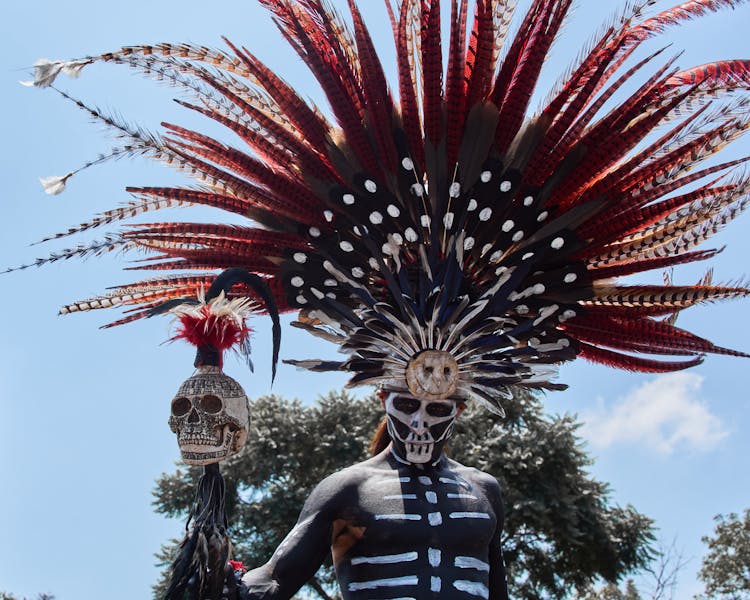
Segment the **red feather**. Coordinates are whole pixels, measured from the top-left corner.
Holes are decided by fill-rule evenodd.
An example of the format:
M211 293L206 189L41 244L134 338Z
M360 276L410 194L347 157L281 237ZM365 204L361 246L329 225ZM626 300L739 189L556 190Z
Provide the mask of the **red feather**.
M183 339L196 347L209 346L223 352L241 343L249 337L251 330L243 321L213 314L210 305L202 305L199 314L183 314L178 317L179 323L176 335L172 339Z
M561 0L557 2L547 2L532 27L514 70L502 103L499 107L500 111L498 132L496 141L498 152L502 155L507 149L523 123L527 108L540 74L544 61L573 0Z
M598 269L594 269L590 270L591 277L596 280L601 280L613 278L624 277L633 274L658 269L662 269L691 262L695 262L710 259L721 251L720 250L713 249L709 250L690 252L680 255L640 260Z
M721 87L733 88L750 86L750 60L732 60L705 64L675 74L666 81L665 86L669 87L701 85L701 89L708 88L714 89Z
M386 170L392 172L397 169L398 159L392 133L392 117L394 110L393 103L389 93L385 75L370 35L354 0L349 0L349 6L353 21L363 89L366 101L364 107L368 125L368 130L375 139L379 151L378 156L381 163L385 166Z
M244 47L240 51L225 38L226 43L235 51L240 59L244 62L259 84L279 106L282 114L289 118L301 135L302 139L306 140L312 148L323 149L328 139L326 123L300 97L294 89L281 79Z
M447 114L446 129L447 145L446 149L447 157L447 163L450 167L455 164L459 146L463 134L466 112L466 93L465 68L466 59L465 48L465 34L467 18L468 4L467 0L452 0L450 44L446 83L446 110Z
M489 91L497 60L494 35L494 6L497 0L479 0L476 5L473 27L466 57L466 65L465 69L468 86L466 107L469 111L474 105L484 100Z
M597 216L596 220L576 231L583 238L595 238L595 242L579 255L588 257L599 254L604 246L632 233L643 230L678 209L695 201L710 198L733 190L734 186L727 185L718 187L703 187L694 191L667 199L644 207L639 204L630 209L618 211L616 208L609 211L605 211L606 215Z
M410 11L412 4L419 0L404 0L401 5L396 41L397 51L397 63L402 121L406 135L411 155L420 172L424 172L424 149L420 114L414 79L415 74L410 63L410 57L408 40L409 36L408 30L411 22L411 15Z
M583 342L579 342L579 356L587 360L603 364L612 367L631 371L653 373L664 373L677 371L693 367L703 362L703 357L699 356L687 361L661 361L632 356L600 348Z
M433 0L429 3L422 0L422 18L423 22L422 39L423 68L424 76L423 105L425 138L437 147L442 139L443 127L443 116L442 105L443 101L442 88L442 79L443 73L440 25L440 0Z

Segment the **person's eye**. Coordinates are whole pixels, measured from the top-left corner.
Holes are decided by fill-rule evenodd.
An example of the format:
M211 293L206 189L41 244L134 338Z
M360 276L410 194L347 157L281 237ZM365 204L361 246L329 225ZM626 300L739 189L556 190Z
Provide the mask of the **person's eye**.
M420 401L416 399L412 398L402 397L396 397L393 401L393 405L396 410L409 414L416 412L420 406Z
M453 406L452 403L440 402L441 403L434 402L427 404L426 411L429 415L436 417L445 417L450 416L453 410Z

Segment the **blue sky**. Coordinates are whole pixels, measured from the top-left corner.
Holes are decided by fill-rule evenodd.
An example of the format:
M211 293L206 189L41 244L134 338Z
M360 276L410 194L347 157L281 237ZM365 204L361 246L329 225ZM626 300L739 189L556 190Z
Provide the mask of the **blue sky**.
M192 353L188 347L161 344L168 336L168 320L143 322L104 331L97 328L115 317L115 312L56 317L58 305L134 279L120 255L29 270L0 277L0 310L5 316L0 341L0 590L29 595L50 591L60 600L119 599L146 598L157 573L152 555L166 538L180 535L182 524L155 515L150 506L155 477L173 470L179 453L167 425L169 402L180 382L191 373ZM17 84L37 58L73 58L132 44L187 41L219 46L221 34L252 49L317 102L321 101L313 84L255 1L225 1L215 10L200 2L138 2L105 6L99 2L75 0L70 2L24 2L5 6L0 38L1 172L4 189L0 203L0 264L21 264L65 245L29 247L30 243L128 200L124 186L180 181L176 174L141 160L125 160L92 169L73 179L63 196L44 196L37 177L65 173L107 149L110 139L82 113L49 90L28 89ZM695 577L703 550L699 537L712 531L712 516L750 506L748 469L750 414L746 376L750 361L710 356L703 365L689 372L658 377L622 373L581 362L563 367L560 378L571 386L568 391L546 396L550 412L575 412L586 422L580 431L595 461L593 475L611 483L614 502L628 504L654 518L667 545L674 539L690 562L683 572L676 597L685 598L700 589ZM121 66L97 65L87 68L79 80L60 80L61 87L95 105L116 109L128 119L153 129L164 119L205 128L171 102L172 90L144 81ZM709 16L659 39L686 51L678 63L685 67L723 58L748 58L747 29L750 5ZM694 308L680 316L680 324L723 345L749 350L748 301ZM575 56L578 48L610 13L609 3L582 0L556 49L541 85L549 85ZM748 273L750 216L746 214L715 239L727 249L714 261L716 281L726 281ZM269 393L270 325L256 319L255 376L231 359L226 368L253 395ZM300 373L281 366L273 392L309 401L344 382L340 377ZM332 350L288 327L282 342L282 357L332 356ZM387 63L392 47L381 3L365 0L375 36ZM224 219L209 211L185 209L177 217L189 220ZM750 155L750 137L725 150L725 158ZM677 282L691 283L699 279L699 268L677 271Z

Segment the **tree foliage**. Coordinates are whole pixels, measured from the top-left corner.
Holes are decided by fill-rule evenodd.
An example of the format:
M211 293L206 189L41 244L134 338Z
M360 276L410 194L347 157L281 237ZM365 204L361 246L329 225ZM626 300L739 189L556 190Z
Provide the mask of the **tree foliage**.
M592 478L586 470L592 461L581 446L575 432L579 426L571 416L551 417L543 414L541 402L532 394L519 394L505 406L507 417L503 420L492 419L479 407L457 424L452 450L457 460L492 474L500 481L503 490L506 513L503 545L512 597L533 599L544 597L544 593L560 599L571 589L584 590L597 578L615 582L629 571L646 565L650 559L651 520L629 507L610 506L608 486Z
M642 600L642 597L639 593L632 579L628 579L623 588L614 583L608 583L597 590L593 590L586 594L581 600Z
M673 600L675 593L679 575L689 562L684 557L675 540L669 546L659 543L654 551L654 555L649 565L643 567L638 588L633 579L627 579L622 586L612 583L596 586L582 596L579 600Z
M630 571L645 566L651 557L651 521L630 507L611 506L606 485L593 479L586 471L591 462L576 436L577 423L570 417L544 416L539 399L524 393L508 403L506 420L496 419L480 408L467 410L457 424L450 452L454 459L493 474L503 486L506 511L504 546L511 598L566 598L573 589L583 592L596 580L617 581ZM366 446L383 413L375 398L357 400L341 393L331 393L312 407L268 395L251 402L252 427L246 449L222 465L227 487L227 509L236 557L252 567L264 563L294 524L304 501L314 486L327 475L367 457ZM154 503L158 512L174 517L186 518L201 470L181 468L158 479ZM324 566L311 583L320 596L335 583L331 566ZM162 548L159 559L168 565L175 542Z
M745 509L743 517L733 512L726 516L720 514L714 518L716 525L713 536L706 536L701 539L708 547L708 552L703 559L699 577L705 584L705 597L737 600L750 599L750 509Z

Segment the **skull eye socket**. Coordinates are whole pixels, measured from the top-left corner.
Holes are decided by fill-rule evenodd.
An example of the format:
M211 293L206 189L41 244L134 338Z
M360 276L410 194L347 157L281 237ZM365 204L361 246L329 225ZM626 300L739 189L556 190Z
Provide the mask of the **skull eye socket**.
M414 398L405 397L401 396L397 396L393 401L393 405L395 409L401 412L409 414L416 412L420 406L420 401Z
M427 404L426 409L427 414L434 417L447 417L451 415L453 411L453 404L449 402L433 402Z
M177 417L183 416L191 410L192 406L191 402L188 398L184 397L176 397L172 402L172 414Z
M218 396L214 395L206 395L200 398L199 404L201 409L206 412L210 414L214 414L220 412L223 406L223 402Z

